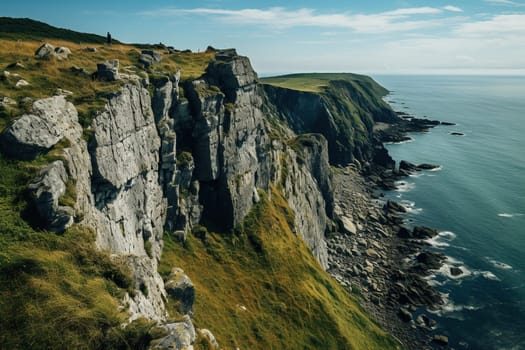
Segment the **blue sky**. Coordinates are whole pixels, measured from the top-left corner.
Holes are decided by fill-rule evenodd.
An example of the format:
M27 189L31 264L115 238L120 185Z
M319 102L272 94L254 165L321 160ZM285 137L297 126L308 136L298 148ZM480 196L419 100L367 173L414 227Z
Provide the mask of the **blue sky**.
M252 1L248 0L152 1L113 0L109 1L43 1L39 0L3 1L0 5L0 16L27 17L74 30L103 34L110 31L114 37L126 42L164 43L182 49L203 50L209 45L220 48L235 47L240 54L249 56L256 70L263 75L271 73L342 71L370 74L399 73L422 74L525 74L525 0L475 0L453 1L378 0L360 1Z

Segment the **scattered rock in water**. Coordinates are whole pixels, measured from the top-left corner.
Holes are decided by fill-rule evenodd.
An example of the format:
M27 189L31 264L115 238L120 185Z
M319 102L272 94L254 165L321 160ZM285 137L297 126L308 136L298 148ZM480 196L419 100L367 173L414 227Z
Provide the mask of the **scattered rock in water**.
M456 124L457 123L449 122L443 122L443 120L440 124L440 125L447 126L455 126Z
M443 335L436 335L432 338L432 342L441 346L445 346L448 345L449 341L447 336Z
M398 314L399 318L404 322L409 322L413 320L412 314L407 309L402 307L402 308L399 309Z
M390 212L405 213L407 212L406 208L401 204L397 202L388 200L384 207L384 209L385 211Z
M465 136L465 134L460 132L451 132L450 135L457 136Z
M452 276L458 276L463 274L463 270L459 267L453 267L455 266L451 267L450 268L450 272Z
M419 253L416 257L416 261L422 266L425 271L430 270L435 270L439 269L442 265L442 263L445 259L445 256L443 254L434 252L426 251Z
M425 163L421 163L423 164L419 164L416 166L417 170L432 170L437 169L441 166L437 165Z
M425 239L432 238L438 235L439 231L435 229L423 226L415 226L412 232L412 237L414 238L421 239Z

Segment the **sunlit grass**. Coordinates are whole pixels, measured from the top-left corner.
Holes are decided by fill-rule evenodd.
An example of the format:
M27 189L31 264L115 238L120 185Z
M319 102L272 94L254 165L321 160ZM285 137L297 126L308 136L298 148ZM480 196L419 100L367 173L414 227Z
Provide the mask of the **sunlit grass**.
M244 349L396 349L399 345L379 328L358 305L354 298L323 271L302 240L291 232L290 225L293 221L293 215L284 199L274 187L270 198L262 193L262 201L253 208L242 225L229 235L208 234L204 243L192 236L182 245L167 236L159 273L166 277L173 266L181 266L196 285L195 321L198 327L212 329L223 349L234 349L238 347Z

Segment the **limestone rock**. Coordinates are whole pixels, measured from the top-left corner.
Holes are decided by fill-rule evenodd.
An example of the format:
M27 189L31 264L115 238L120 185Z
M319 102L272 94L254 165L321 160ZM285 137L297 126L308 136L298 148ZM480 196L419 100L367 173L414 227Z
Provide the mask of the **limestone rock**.
M191 280L184 272L181 268L174 268L171 272L165 285L165 289L169 295L180 302L178 306L178 310L183 314L187 314L192 311L193 305L195 298L195 288Z
M62 161L55 161L44 168L40 171L38 177L32 180L28 187L31 192L33 198L37 209L41 217L45 222L45 227L51 231L56 232L63 232L73 224L74 210L72 208L59 205L59 198L65 194L66 190L66 184L68 180L68 176Z
M195 341L196 337L195 329L191 321L190 317L185 315L182 322L167 324L162 326L169 334L160 340L153 348L163 350L193 350L193 345Z
M355 225L351 220L351 219L346 216L342 216L340 219L342 224L342 228L348 233L352 234L356 234L357 230L357 229Z
M142 50L138 60L144 67L145 68L149 68L154 65L160 63L162 60L162 54L156 52L152 50Z
M213 347L215 349L219 349L219 345L216 339L212 333L207 329L202 329L198 330L201 336L202 337L206 339Z
M54 97L38 100L33 103L33 110L32 114L26 114L19 118L0 135L0 143L2 146L2 151L9 156L18 159L29 160L33 159L39 154L48 150L61 140L62 138L78 125L78 115L76 110L70 102L67 102L63 96L54 96Z
M119 79L120 78L118 70L119 68L119 61L118 59L114 59L112 60L108 60L103 62L97 63L97 70L96 74L97 78L102 79L100 80L114 81Z
M70 49L66 47L55 47L51 44L45 43L37 49L35 53L35 57L41 59L48 59L55 58L59 60L63 60L68 58L71 53Z
M19 79L21 80L18 80L15 86L18 88L20 87L29 86L30 84L30 83L23 79Z

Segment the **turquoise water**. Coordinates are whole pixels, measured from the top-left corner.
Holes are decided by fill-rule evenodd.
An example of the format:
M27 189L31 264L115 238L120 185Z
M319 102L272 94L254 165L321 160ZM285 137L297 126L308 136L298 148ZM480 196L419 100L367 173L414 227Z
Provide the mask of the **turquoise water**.
M388 195L412 207L408 219L415 225L426 225L443 231L438 238L431 241L435 249L444 252L449 258L444 268L435 274L431 282L447 297L447 306L433 316L439 323L436 333L448 335L452 346L458 349L525 349L525 77L421 76L374 76L376 80L392 92L386 98L395 110L407 112L416 116L457 123L457 126L439 126L426 133L412 134L413 142L387 146L393 158L399 161L403 159L416 163L434 163L442 166L442 170L425 172L409 178L401 184L400 189ZM448 268L453 265L461 267L465 273L458 278L451 278ZM450 132L461 132L466 136L452 136Z

